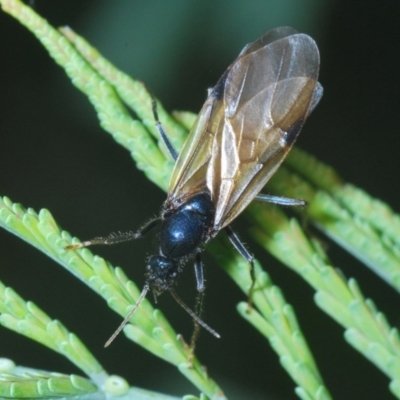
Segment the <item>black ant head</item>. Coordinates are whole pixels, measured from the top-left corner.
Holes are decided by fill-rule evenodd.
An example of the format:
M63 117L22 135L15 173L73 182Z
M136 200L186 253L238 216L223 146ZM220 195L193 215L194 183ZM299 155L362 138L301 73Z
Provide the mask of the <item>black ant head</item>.
M150 259L146 268L146 281L156 294L158 295L167 290L171 290L175 283L179 274L179 268L178 263L174 260L170 258L163 256L152 256Z

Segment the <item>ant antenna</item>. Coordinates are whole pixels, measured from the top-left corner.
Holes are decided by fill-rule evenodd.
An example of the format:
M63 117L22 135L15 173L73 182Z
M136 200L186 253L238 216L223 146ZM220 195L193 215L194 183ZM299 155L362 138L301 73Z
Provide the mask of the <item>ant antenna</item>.
M150 288L148 284L145 284L141 293L133 308L132 309L125 318L117 329L107 341L104 346L104 347L108 347L114 340L116 337L122 330L129 321L129 320L133 314L138 308L146 296Z
M194 321L195 321L205 329L211 334L217 338L221 337L218 333L209 326L193 311L189 308L177 294L173 289L168 290L174 298L177 303L191 316Z
M124 319L120 325L112 335L107 341L103 347L108 347L122 330L126 325L131 317L138 308L146 296L150 288L149 284L145 284L141 293L139 297L134 306L128 314ZM170 289L170 292L176 301L192 318L196 322L200 325L210 333L217 338L220 338L220 335L203 321L196 313L189 308L177 294L173 289Z

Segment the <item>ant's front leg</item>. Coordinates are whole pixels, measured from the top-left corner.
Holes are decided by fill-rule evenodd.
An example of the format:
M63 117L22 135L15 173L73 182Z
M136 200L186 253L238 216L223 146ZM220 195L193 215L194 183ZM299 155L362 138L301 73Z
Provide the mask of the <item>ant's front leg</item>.
M104 237L97 237L90 240L79 243L69 245L64 247L67 250L73 250L94 245L112 245L118 243L132 240L137 239L142 237L160 223L160 219L152 219L136 232L128 231L130 232L119 232L113 233L108 236Z

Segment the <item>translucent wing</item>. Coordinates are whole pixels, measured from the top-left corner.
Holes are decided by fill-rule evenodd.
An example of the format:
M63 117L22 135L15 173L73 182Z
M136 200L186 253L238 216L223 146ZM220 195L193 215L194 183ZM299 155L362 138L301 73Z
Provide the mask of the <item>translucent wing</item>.
M214 225L216 231L229 224L255 197L275 172L292 146L306 119L322 96L322 88L317 81L319 68L319 53L316 44L309 36L297 33L291 28L278 28L267 33L255 42L247 45L220 79L202 108L177 161L171 180L168 201L178 205L192 195L201 191L207 191L211 194L216 210Z

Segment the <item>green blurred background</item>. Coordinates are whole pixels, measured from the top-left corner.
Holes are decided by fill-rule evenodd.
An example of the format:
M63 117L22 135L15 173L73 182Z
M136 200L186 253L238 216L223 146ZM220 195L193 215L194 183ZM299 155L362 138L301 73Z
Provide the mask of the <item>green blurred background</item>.
M324 97L302 132L298 145L336 168L345 180L353 183L399 210L400 137L398 129L400 52L400 3L393 1L256 1L96 1L36 0L30 4L55 26L68 25L85 37L118 67L146 84L168 109L198 111L205 99L207 88L212 86L246 43L253 41L271 28L288 25L311 35L318 43L321 54L321 82L325 89ZM165 195L144 178L131 161L129 154L117 145L98 125L95 113L83 95L77 91L30 33L7 15L0 13L0 194L35 209L48 208L63 228L84 239L119 230L133 230L158 213ZM178 395L197 392L171 366L148 354L121 336L106 351L102 345L119 323L121 318L108 310L103 301L56 264L13 236L0 230L0 278L27 299L33 300L83 339L109 372L124 376L134 385ZM198 356L231 399L295 399L293 383L282 369L269 345L236 314L235 305L245 297L206 255L207 296L205 320L223 336L219 341L204 332L198 344ZM299 320L329 389L336 399L389 399L387 378L343 342L342 329L314 306L312 290L299 278L263 252L256 244L247 241L249 247L262 262L274 282L282 288L288 301L295 306ZM356 276L366 296L372 297L394 325L399 323L399 297L367 269L333 244L329 244L329 253L334 264L347 276ZM36 344L5 330L0 329L0 355L12 358L19 364L68 373L79 373L67 361ZM153 251L152 238L140 242L93 250L117 265L121 265L133 280L142 284L145 256ZM165 294L159 300L159 306L180 332L189 337L192 327L191 319ZM195 284L189 265L177 291L189 302L195 297ZM237 227L242 237L246 238L246 225L241 229L239 220Z

